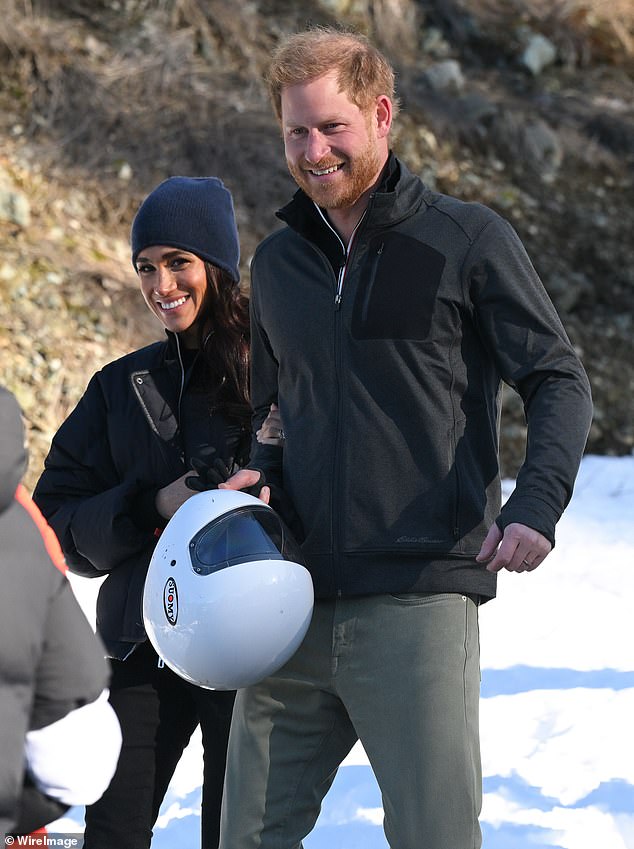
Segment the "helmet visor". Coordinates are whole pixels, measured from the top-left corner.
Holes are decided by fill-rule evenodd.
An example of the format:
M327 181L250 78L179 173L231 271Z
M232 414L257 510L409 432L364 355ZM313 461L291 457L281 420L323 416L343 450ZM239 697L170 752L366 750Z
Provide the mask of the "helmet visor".
M305 565L299 548L288 529L274 511L267 507L250 506L237 509L214 520L197 532L190 542L189 551L193 570L200 575L207 575L239 563L269 559L286 560Z

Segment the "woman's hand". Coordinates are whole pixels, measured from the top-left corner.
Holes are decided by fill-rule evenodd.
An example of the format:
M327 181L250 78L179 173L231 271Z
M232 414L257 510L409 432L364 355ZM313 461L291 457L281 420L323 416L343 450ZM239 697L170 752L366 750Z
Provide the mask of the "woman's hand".
M279 446L284 446L285 435L277 403L272 403L268 414L261 427L256 433L258 443Z
M196 475L196 472L188 471L178 479L158 491L155 498L155 505L157 510L162 517L168 520L172 517L178 508L189 498L195 494L195 491L188 487L185 483L185 479Z

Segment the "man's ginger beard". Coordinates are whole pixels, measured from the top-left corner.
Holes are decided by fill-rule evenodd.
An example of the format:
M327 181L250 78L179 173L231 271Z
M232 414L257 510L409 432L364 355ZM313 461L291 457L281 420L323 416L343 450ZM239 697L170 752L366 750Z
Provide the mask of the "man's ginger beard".
M302 157L296 165L287 159L288 169L298 185L317 205L325 209L340 209L353 206L359 198L375 181L381 168L381 161L369 117L367 121L369 138L365 149L350 156L337 157L333 155L315 164L309 164ZM343 174L332 182L319 183L306 174L304 170L323 170L338 164L344 164Z

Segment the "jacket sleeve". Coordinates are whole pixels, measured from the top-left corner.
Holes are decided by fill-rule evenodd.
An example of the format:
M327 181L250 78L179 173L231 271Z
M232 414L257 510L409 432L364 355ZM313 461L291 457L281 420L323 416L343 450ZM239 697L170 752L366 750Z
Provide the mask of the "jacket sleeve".
M271 494L270 504L290 528L298 542L303 539L304 534L300 519L290 498L284 489L283 468L283 447L258 443L256 434L269 412L271 403L278 401L278 365L266 333L259 319L257 277L255 262L252 266L252 281L250 309L251 327L251 391L253 411L251 457L247 467L263 472L267 484L270 488Z
M108 431L108 407L98 373L91 380L82 398L54 436L44 469L33 494L34 500L56 533L71 571L85 577L99 577L148 548L154 531L135 521L139 503L148 482L133 480L121 481L113 459Z
M36 672L29 728L35 730L54 723L72 711L97 699L108 684L109 674L104 647L92 628L75 597L68 579L60 574L59 585L49 599L43 636L41 653Z
M92 629L74 594L67 578L60 572L48 601L41 639L41 651L35 674L29 724L25 742L25 761L27 773L31 780L26 782L21 808L21 817L27 816L27 800L54 801L62 805L90 804L98 799L107 787L115 770L121 745L121 732L117 718L107 700L109 670L103 645ZM52 564L44 564L44 568L55 569Z
M20 790L24 762L28 759L28 735L61 722L74 724L76 713L100 698L108 684L109 672L102 643L94 633L74 594L64 572L52 562L46 541L23 502L15 499L10 508L1 517L3 545L0 566L5 591L2 601L0 666L2 722L0 732L2 740L3 763L0 771L9 770L13 800L11 818L18 830L30 830L59 815L60 807L66 804L55 792L54 783L45 791L39 786L38 767ZM93 765L100 771L104 762L111 763L110 755L93 764L94 747L78 745L79 736L73 736L73 745L78 747L71 757L81 759L86 771ZM66 761L64 755L51 759L47 743L47 769L63 774Z
M502 509L496 522L502 530L511 522L519 522L537 530L554 544L555 526L572 495L574 482L585 447L592 416L591 392L587 375L567 336L555 309L513 228L496 215L483 229L471 248L466 268L468 295L481 336L496 364L502 379L517 391L523 400L527 424L527 443L525 460L518 474L515 490Z
M283 449L277 446L265 445L257 442L256 433L264 421L270 409L270 404L278 401L278 364L273 352L266 333L259 320L257 279L255 267L253 267L250 309L251 333L251 391L253 412L252 425L252 444L249 468L254 468L264 472L267 482L277 487L282 487L282 471Z

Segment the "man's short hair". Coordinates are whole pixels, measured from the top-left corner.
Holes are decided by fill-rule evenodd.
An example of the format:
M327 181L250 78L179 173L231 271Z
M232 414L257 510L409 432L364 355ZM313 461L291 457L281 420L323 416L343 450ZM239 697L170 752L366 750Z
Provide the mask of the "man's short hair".
M281 42L274 53L266 77L269 92L276 116L281 123L281 95L284 88L316 79L333 70L337 70L340 89L362 110L366 110L380 94L389 97L393 104L393 115L399 112L395 94L395 75L392 66L379 50L363 34L331 27L312 27L307 30L289 36Z

